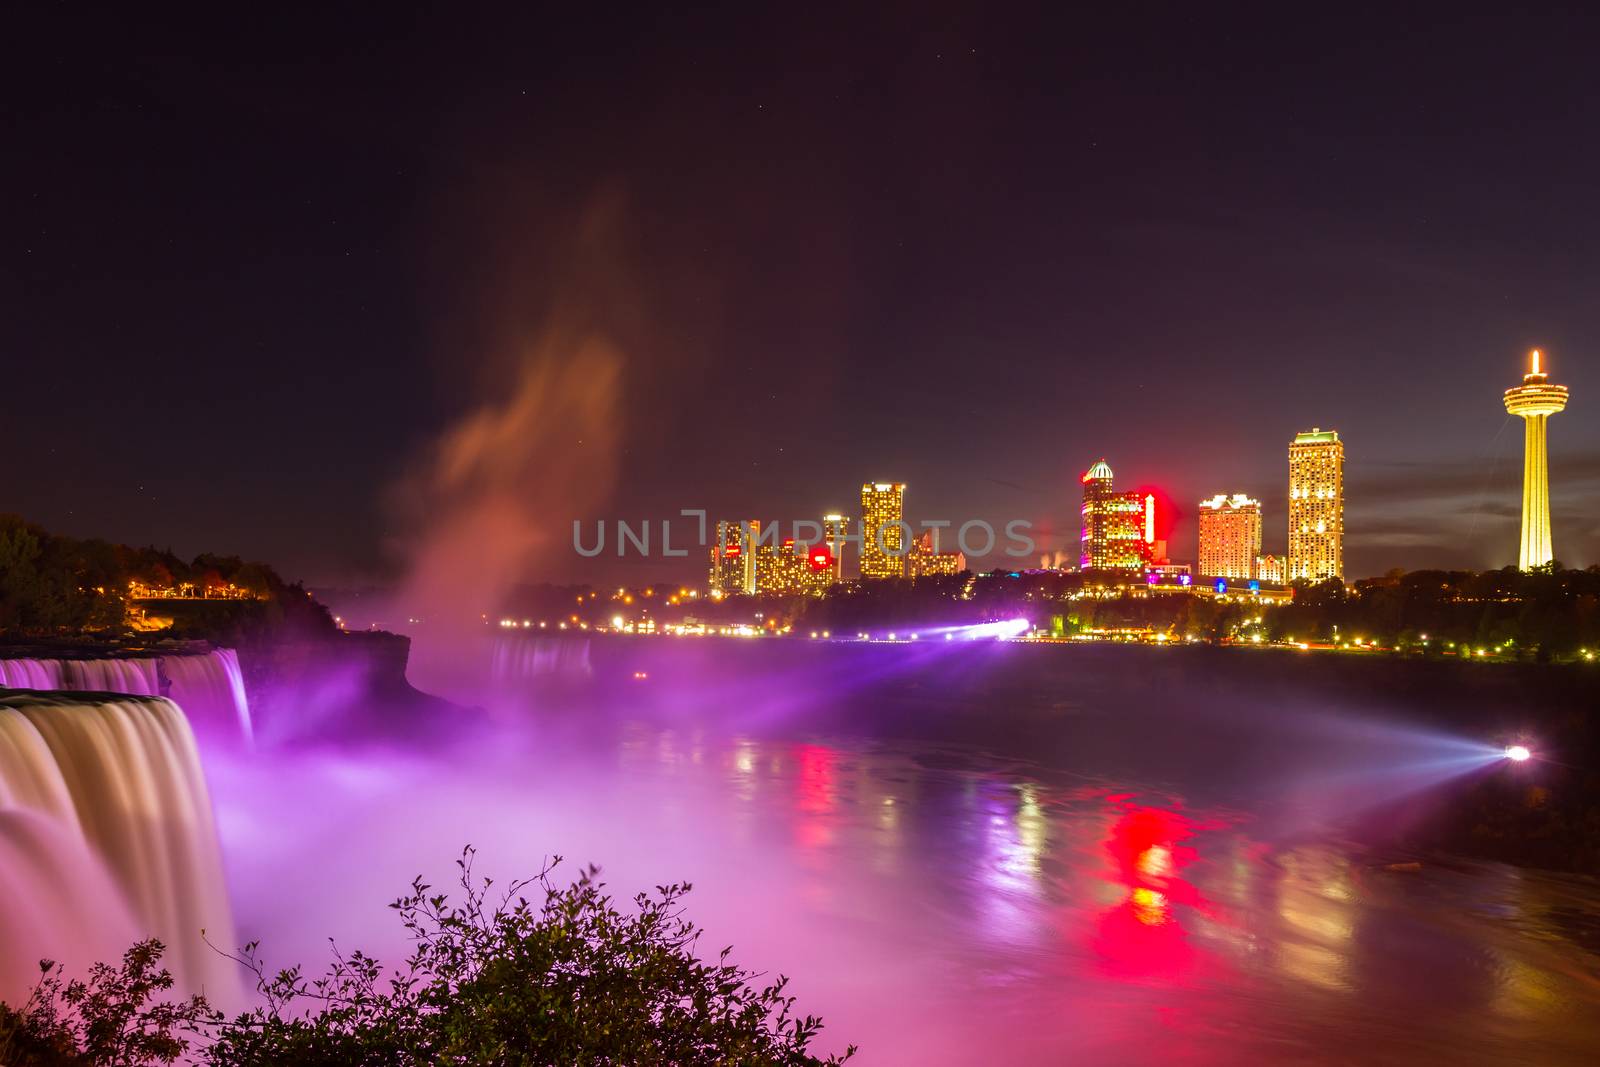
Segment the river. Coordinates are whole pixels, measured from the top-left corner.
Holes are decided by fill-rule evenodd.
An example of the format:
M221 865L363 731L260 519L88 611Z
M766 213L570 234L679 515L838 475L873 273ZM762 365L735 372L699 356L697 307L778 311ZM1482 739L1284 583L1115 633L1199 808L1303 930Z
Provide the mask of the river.
M386 904L422 872L443 885L463 844L477 846L479 870L505 878L534 872L549 853L599 864L619 897L674 879L693 882L688 914L742 964L790 976L800 1010L824 1017L823 1048L858 1042L862 1063L1591 1063L1600 1049L1600 888L1595 881L1350 841L1335 815L1375 804L1389 818L1448 799L1458 776L1509 773L1482 738L1396 718L1390 708L1241 697L1237 681L1176 682L1150 659L1069 661L1076 649L927 651L905 646L750 651L740 641L641 639L499 662L472 695L493 710L443 744L365 741L208 762L241 937L262 939L271 964L325 959L326 937L394 959L403 947Z

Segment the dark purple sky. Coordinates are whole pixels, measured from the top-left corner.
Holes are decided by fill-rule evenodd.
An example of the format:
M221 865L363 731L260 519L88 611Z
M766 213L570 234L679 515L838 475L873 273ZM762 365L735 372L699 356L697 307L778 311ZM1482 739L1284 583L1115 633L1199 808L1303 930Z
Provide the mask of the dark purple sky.
M1217 492L1249 491L1267 504L1267 548L1283 549L1288 440L1297 429L1337 427L1347 442L1349 574L1423 565L1500 565L1515 560L1521 437L1498 400L1536 344L1575 399L1551 429L1556 555L1568 564L1600 563L1600 234L1599 23L1591 19L1284 13L1225 19L1189 4L1139 21L1072 14L1002 14L989 5L964 12L657 14L524 14L482 21L391 11L354 21L157 23L86 16L9 27L0 288L7 458L0 466L0 507L65 532L264 558L317 583L382 577L390 559L389 488L435 435L496 390L497 345L579 296L624 353L622 450L610 504L586 516L657 517L698 506L717 514L799 518L855 505L863 479L908 481L911 517L1032 519L1044 548L1076 548L1077 473L1104 455L1124 485L1159 484L1186 507L1173 554L1193 554L1193 501ZM700 566L623 561L588 570L564 548L540 560L539 573L584 578L699 576ZM600 203L607 218L601 252L575 234Z

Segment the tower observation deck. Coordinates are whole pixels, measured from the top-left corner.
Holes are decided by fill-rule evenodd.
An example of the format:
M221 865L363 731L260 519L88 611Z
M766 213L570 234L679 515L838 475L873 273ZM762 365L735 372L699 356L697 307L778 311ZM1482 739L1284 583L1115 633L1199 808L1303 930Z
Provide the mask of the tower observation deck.
M1507 412L1525 421L1525 448L1522 517L1519 566L1523 571L1547 564L1553 559L1550 518L1547 449L1547 423L1549 417L1564 410L1569 393L1565 386L1551 384L1541 366L1542 358L1540 350L1532 350L1530 370L1524 377L1521 385L1505 391L1504 402Z

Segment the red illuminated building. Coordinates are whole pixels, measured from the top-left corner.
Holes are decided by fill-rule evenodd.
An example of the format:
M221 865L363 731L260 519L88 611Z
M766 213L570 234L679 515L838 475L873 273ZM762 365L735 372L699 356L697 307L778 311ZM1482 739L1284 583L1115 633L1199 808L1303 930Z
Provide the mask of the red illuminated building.
M1113 487L1113 471L1102 458L1082 475L1082 525L1080 539L1080 568L1087 570L1141 571L1151 559L1156 539L1156 508L1154 494L1135 491L1117 493Z

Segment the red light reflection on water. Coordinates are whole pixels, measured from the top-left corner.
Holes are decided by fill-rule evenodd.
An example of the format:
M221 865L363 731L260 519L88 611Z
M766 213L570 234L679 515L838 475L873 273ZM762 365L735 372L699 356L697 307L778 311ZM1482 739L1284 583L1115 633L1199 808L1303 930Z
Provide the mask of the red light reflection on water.
M823 847L833 843L835 829L833 815L838 802L837 768L838 754L833 748L812 744L803 744L796 747L795 754L798 766L795 809L798 816L796 831L800 844L808 849Z
M1195 955L1174 905L1197 907L1203 903L1196 889L1177 873L1196 858L1195 850L1185 843L1195 835L1195 824L1181 814L1158 808L1138 807L1123 803L1123 813L1116 819L1104 844L1113 866L1107 879L1126 889L1123 898L1099 917L1091 944L1105 971L1122 978L1180 978L1191 966Z

